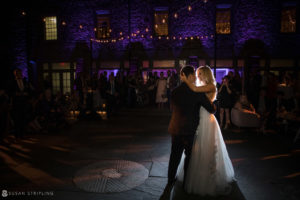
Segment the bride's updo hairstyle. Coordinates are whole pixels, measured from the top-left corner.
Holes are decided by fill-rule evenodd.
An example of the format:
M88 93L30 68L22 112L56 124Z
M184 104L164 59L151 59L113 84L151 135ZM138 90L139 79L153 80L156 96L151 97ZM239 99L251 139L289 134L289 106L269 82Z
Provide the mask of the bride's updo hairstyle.
M211 69L210 67L206 65L207 66L200 66L196 71L197 76L199 77L199 75L200 69L203 75L204 79L203 81L207 84L211 84L216 85L216 81L213 74Z

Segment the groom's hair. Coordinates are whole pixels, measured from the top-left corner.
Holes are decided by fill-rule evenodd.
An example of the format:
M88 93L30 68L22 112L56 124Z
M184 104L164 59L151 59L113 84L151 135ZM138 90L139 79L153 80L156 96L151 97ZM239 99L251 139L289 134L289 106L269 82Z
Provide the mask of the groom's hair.
M187 77L190 75L194 75L195 71L194 67L189 65L184 66L181 70L180 73L180 74L185 75Z

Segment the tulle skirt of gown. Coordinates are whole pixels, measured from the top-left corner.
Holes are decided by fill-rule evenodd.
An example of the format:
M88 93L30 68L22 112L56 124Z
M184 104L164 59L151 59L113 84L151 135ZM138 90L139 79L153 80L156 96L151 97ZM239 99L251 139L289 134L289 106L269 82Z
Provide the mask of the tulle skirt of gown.
M227 194L231 191L231 184L234 180L234 170L225 145L219 125L214 115L209 113L202 107L200 109L200 121L195 135L192 153L187 173L185 184L185 191L192 194L207 195L213 196ZM179 181L183 181L184 172L183 168L184 164L184 153L183 155L176 174Z

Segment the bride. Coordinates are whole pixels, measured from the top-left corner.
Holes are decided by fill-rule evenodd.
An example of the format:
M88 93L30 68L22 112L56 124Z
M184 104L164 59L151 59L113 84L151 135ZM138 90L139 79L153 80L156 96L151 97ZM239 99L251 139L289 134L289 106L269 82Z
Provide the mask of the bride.
M199 124L196 131L192 152L184 186L187 193L213 196L227 194L231 191L231 184L234 180L234 170L225 145L219 125L214 115L206 111L205 108L201 107L199 112L200 116ZM216 82L211 70L208 66L203 66L198 68L196 72L197 76L197 86L194 85L186 81L186 77L181 77L184 82L195 92L205 92L208 98L212 101L216 99ZM184 172L183 167L184 153L183 155L177 172L178 180L183 181Z

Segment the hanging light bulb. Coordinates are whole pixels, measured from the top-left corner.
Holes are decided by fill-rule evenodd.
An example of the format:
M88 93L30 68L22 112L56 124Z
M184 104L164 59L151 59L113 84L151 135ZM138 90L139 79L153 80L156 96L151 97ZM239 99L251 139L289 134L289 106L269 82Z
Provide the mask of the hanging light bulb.
M141 35L142 38L144 38L144 35Z
M141 32L138 30L135 32L138 34Z
M158 38L160 41L161 37L161 36L159 36Z
M95 33L97 30L97 28L94 28Z
M151 34L150 36L151 40L153 37Z
M79 28L82 29L84 27L81 25L79 25Z
M121 37L123 34L121 31L120 33Z
M182 40L182 37L179 37L179 40Z
M192 37L189 39L193 40L195 38Z
M177 39L175 38L177 37L173 36L173 40Z
M207 3L208 0L203 0L204 3Z
M150 30L147 28L144 30L147 32Z
M155 28L158 28L158 26L159 25L155 24Z
M109 29L110 34L112 31L112 29Z
M166 23L166 20L164 19L162 19L162 23Z
M66 22L64 21L62 21L62 25L65 26L66 26Z
M178 18L178 14L176 12L174 15L174 18L178 19L176 18Z
M167 35L166 39L169 40L169 37Z
M21 14L24 16L26 15L26 12L24 11L23 10Z
M191 12L192 8L189 4L188 9L189 12L190 10Z

